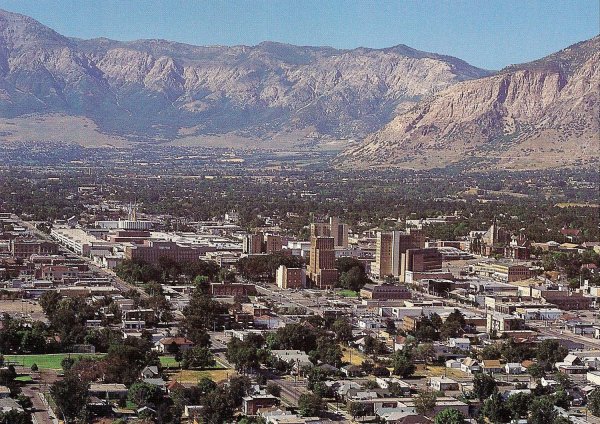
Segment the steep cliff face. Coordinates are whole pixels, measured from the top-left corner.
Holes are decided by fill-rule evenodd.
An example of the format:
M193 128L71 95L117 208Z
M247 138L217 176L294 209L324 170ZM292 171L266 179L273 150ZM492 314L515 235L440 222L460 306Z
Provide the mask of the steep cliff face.
M367 49L339 50L327 47L303 47L267 42L251 47L192 46L159 40L144 40L126 43L104 39L88 40L69 39L25 16L0 11L0 96L4 101L0 108L0 116L12 117L30 113L63 113L91 118L104 131L140 138L174 138L183 128L189 134L237 132L253 136L263 136L279 131L314 129L318 134L342 137L360 137L377 130L397 113L410 107L421 98L444 89L458 82L487 75L486 71L474 67L456 58L418 51L402 45L382 50Z
M595 37L537 61L507 68L496 75L457 84L419 103L412 109L399 115L383 128L339 156L337 163L342 166L392 166L429 168L461 163L468 166L496 166L510 168L529 168L583 164L597 161L599 154L599 127L600 37Z

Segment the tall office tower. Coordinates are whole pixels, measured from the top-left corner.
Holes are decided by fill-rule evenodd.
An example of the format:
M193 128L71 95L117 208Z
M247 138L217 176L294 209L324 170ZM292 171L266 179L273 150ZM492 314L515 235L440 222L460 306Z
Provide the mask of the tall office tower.
M257 234L249 234L243 237L243 253L251 255L254 254L258 254L263 253L263 236L262 232Z
M335 256L334 237L317 236L312 235L311 240L309 272L309 278L313 286L321 289L333 287L338 277L338 273L335 267Z
M407 271L416 272L421 272L425 273L430 272L440 272L442 269L442 254L435 248L426 248L422 249L408 249L401 257L401 272L400 277L401 281L405 281Z
M330 217L329 225L330 229L330 234L334 239L334 247L348 247L348 225L344 223L341 223L338 217Z
M329 222L321 222L311 223L311 236L324 237L334 237L334 247L348 247L348 225L344 223L341 223L339 217L330 217Z
M314 237L331 237L331 227L329 223L321 222L315 222L310 224L310 232L311 238Z
M381 279L390 276L398 277L400 269L400 242L405 235L399 231L392 231L390 232L378 232L377 234L375 260L372 267L372 274Z
M277 235L270 234L266 235L266 253L268 254L272 254L283 251L282 250L282 244L283 246L282 236L278 235Z

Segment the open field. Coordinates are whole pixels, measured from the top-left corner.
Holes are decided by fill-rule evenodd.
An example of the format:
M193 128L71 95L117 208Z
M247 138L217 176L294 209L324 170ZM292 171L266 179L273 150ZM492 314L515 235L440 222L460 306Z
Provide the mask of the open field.
M58 370L62 369L61 362L64 358L70 356L75 359L82 357L99 357L102 355L88 354L82 354L78 353L74 354L62 353L64 354L49 354L27 355L4 355L5 361L15 362L25 367L29 368L33 363L37 364L39 369L49 369Z
M207 377L211 379L216 382L223 381L236 374L235 370L229 369L212 369L210 370L182 370L168 374L170 380L174 380L180 383L195 384L203 377Z
M342 347L342 352L343 354L342 361L350 363L354 365L361 365L366 358L364 354L355 349L347 347Z
M428 365L426 368L424 364L417 364L416 366L417 368L414 374L415 376L430 377L434 377L447 376L448 378L461 379L467 378L470 376L463 372L458 369L451 368L447 368L443 366L436 366Z
M20 298L15 300L0 300L0 311L5 312L10 314L15 313L44 313L39 303L27 300L23 301Z
M341 290L337 292L336 293L341 296L345 297L349 297L354 298L358 296L358 294L356 291L350 290L344 289L346 290Z

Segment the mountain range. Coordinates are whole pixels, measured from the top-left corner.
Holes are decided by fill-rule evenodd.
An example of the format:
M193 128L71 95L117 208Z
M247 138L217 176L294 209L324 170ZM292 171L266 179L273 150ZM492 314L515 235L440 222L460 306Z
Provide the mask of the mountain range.
M87 40L65 37L29 17L0 10L0 140L35 141L47 137L85 142L96 138L102 146L136 142L171 143L189 139L200 141L212 137L234 137L242 146L246 140L275 140L288 134L303 140L344 140L345 149L336 160L336 166L369 167L389 166L429 168L455 163L518 167L542 150L545 166L586 163L598 157L592 148L598 133L598 37L578 44L541 60L495 72L480 69L454 57L419 51L404 45L383 49L360 48L348 50L264 42L256 46L195 46L161 40L116 41L103 38Z
M527 169L590 165L597 164L600 157L599 99L600 91L600 36L579 43L539 60L520 65L511 66L491 76L456 84L428 99L423 100L410 110L398 115L389 123L356 146L349 149L337 159L338 165L356 167L386 167L393 166L417 168L445 167L449 164L486 169L492 168Z

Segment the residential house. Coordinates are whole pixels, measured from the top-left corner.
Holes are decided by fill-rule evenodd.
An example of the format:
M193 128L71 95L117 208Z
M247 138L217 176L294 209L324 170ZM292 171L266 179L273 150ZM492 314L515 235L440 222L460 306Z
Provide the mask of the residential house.
M440 377L431 377L429 381L430 386L435 390L440 391L456 391L460 389L459 383L453 379L446 377L442 376Z
M509 363L505 364L504 369L505 373L511 375L517 375L521 374L525 371L524 370L523 366L519 363Z
M166 337L159 340L155 345L155 349L160 353L175 353L178 351L183 352L193 347L193 342L185 337Z
M481 371L481 367L480 363L476 359L468 357L462 360L461 367L460 366L461 371L465 372L466 373L473 374Z
M483 360L482 363L482 371L489 374L500 373L504 372L504 367L501 363L500 360Z
M267 394L255 394L257 395L248 396L243 398L242 407L243 413L246 415L256 415L259 409L265 408L269 408L275 406L279 404L279 399L273 395Z

